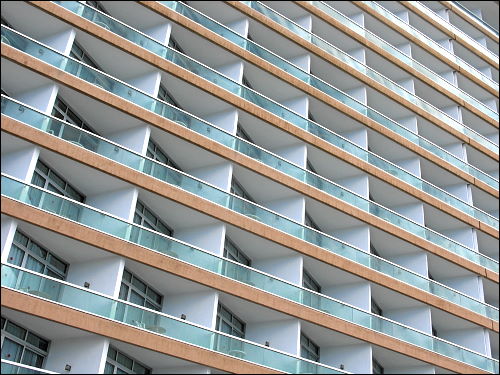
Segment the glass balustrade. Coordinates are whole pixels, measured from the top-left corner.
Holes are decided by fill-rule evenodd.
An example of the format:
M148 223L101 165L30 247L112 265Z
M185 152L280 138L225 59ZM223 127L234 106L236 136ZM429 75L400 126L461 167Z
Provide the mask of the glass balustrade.
M64 66L65 70L89 82L94 82L98 81L100 86L145 108L164 116L172 107L145 94L131 87L81 63L63 56L56 52L33 41L21 36L2 26L2 35L8 31L12 40L20 43L15 44L28 51L37 46L37 55L45 57L50 61L54 60L53 55L64 60L57 60L59 66ZM412 227L416 228L415 234L463 257L475 263L485 266L493 271L498 272L498 262L484 255L429 229L405 219L405 229ZM302 236L302 225L284 218L276 219L274 214L256 206L252 210L262 211L259 216L264 223L293 235L304 239L315 244L325 242L320 238L327 236L318 234ZM370 212L379 217L384 217L384 212L375 204L370 202ZM215 203L222 204L219 199L226 200L216 193L214 197L209 194L203 198L212 199ZM232 209L237 211L243 209L249 202L242 203L235 201ZM177 122L185 123L189 118L182 112L180 118L175 116ZM399 219L399 226L403 227L403 221ZM323 134L318 134L321 138Z
M380 47L391 55L391 57L399 60L432 80L437 85L444 88L461 99L474 106L474 107L490 117L498 119L498 113L480 101L451 83L447 80L428 68L376 35L341 13L329 5L321 1L308 1L308 3L319 9L334 19L341 22L344 26L348 27L350 31L363 37L368 41Z
M306 305L341 319L390 336L426 349L431 350L488 371L492 371L498 367L498 361L454 344L372 313L367 312L337 300L327 297L259 272L242 265L198 250L198 253L208 258L203 262L195 261L211 268L213 272L242 282L257 288L271 292L298 303ZM151 310L118 301L112 300L115 305L111 311L119 314L109 316L100 314L102 306L106 306L105 312L110 306L101 299L94 299L95 294L90 293L88 289L77 288L67 283L14 266L2 264L2 285L7 287L74 307L116 320L120 321L170 336L170 329L163 319L171 318ZM195 258L197 249L181 244L186 248L182 251L191 258ZM72 298L77 296L84 305L71 302L66 298ZM128 320L123 320L124 315L129 315L124 311L130 308L133 312ZM87 304L95 304L96 309L88 310ZM66 287L70 287L73 292L68 292ZM181 341L193 342L185 338ZM108 297L98 296L102 298L110 299ZM257 362L268 366L270 364ZM180 321L175 318L176 324Z
M303 38L307 34L307 40L327 52L331 55L340 59L351 67L371 78L388 89L424 110L437 118L456 130L466 135L494 153L499 154L499 146L472 129L454 119L442 111L402 87L376 71L365 65L341 50L324 40L302 28L299 34L295 32L300 26L268 7L256 1L241 1L241 2L262 14L270 18ZM498 113L494 112L494 120L498 121L499 117Z
M399 27L403 28L438 53L444 56L449 60L452 61L479 80L498 92L500 85L479 71L445 48L418 30L402 20L378 3L367 1L363 1L364 4L368 6L373 10L388 19ZM442 19L429 9L428 14L441 24L445 21ZM422 8L423 12L427 9Z
M2 176L2 193L6 196L77 222L106 233L177 258L212 271L216 272L220 259L210 254L203 254L195 256L191 247L180 244L162 235L132 224L123 221L79 203L42 190L34 186L27 185L6 176ZM359 259L368 267L435 295L439 297L469 309L494 320L498 320L498 309L436 282L383 259L337 241L337 246L332 251L355 261ZM258 219L251 209L246 216ZM246 271L237 271L236 275L240 273L246 275ZM335 243L332 238L330 243L333 247ZM279 294L287 298L287 294ZM324 236L325 241L330 238ZM274 289L271 293L278 293ZM259 287L268 290L261 286Z
M3 359L1 359L1 374L58 374L54 372L23 364Z
M490 25L485 21L481 18L480 18L475 14L457 1L453 1L452 4L457 6L464 11L476 21L480 23L481 25L485 27L491 32L498 37L499 36L499 32L494 27Z
M413 6L427 15L440 25L443 25L453 33L459 35L464 39L471 45L476 49L486 55L490 59L498 61L498 56L493 52L489 50L484 46L448 21L443 18L438 14L418 1L415 1ZM465 7L458 6L462 9ZM455 1L454 4L458 4Z
M164 46L145 35L96 10L81 3L63 2L59 4L101 26L105 24L109 30L188 70L267 110L272 113L315 135L321 134L324 140L351 153L358 151L354 155L368 162L367 151L320 125L296 114L277 103L209 68L174 50ZM497 190L499 186L498 180L463 161L445 150L421 137L379 113L365 106L337 90L343 102L353 106L353 108L394 131L402 135L407 139L487 184ZM319 78L317 87L325 87L329 84L321 85ZM394 173L394 166L389 169L389 173ZM396 167L397 170L402 171L402 169Z
M207 184L175 169L131 151L94 134L28 107L19 102L9 98L2 96L1 110L3 114L55 136L78 145L105 157L161 180L175 185L216 203L223 205L290 234L320 246L329 237L283 217L243 199L237 200L236 196L230 195ZM225 142L220 143L232 145L232 148L245 154L258 156L258 160L276 169L281 170L295 178L300 180L348 203L412 233L448 249L454 249L459 255L465 252L465 258L475 259L474 255L466 252L472 250L457 243L386 208L364 198L311 172L298 167L230 134L219 131ZM491 261L490 267L498 267L498 263L486 257L478 261L485 262ZM173 110L180 112L174 107L169 107ZM233 198L233 202L227 204Z
M114 299L68 283L23 269L2 264L2 286L49 300L65 306L81 310L102 317L146 330L170 338L233 357L243 358L247 361L289 373L340 374L346 372L332 367L297 357L232 336L205 328L168 315L120 300Z

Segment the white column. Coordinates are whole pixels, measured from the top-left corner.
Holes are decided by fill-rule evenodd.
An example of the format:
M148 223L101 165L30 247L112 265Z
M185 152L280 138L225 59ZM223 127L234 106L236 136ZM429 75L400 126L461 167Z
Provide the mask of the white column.
M218 301L218 293L213 290L209 290L205 291L192 293L181 293L173 295L166 295L164 304L163 302L162 312L176 317L180 319L183 313L186 317L186 321L199 324L210 329L215 329L216 323L216 317Z
M204 226L192 227L192 226L181 229L177 229L175 232L175 238L206 250L219 256L223 256L225 234L226 230L225 224L219 223L216 223Z
M48 37L43 38L43 39L39 41L53 48L61 53L66 56L69 56L76 34L74 29L71 28L66 30L52 35Z
M30 183L38 160L40 149L36 146L29 146L26 148L5 154L2 154L1 171L6 174L19 179L27 183Z
M141 124L141 125L131 128L125 130L121 130L114 132L110 134L103 134L104 137L134 151L135 151L144 156L146 155L147 148L150 136L151 130L150 126L145 124Z
M282 320L266 322L250 323L246 323L246 330L245 339L264 345L268 341L270 347L295 355L300 355L300 321L297 319L288 319L286 320Z
M303 262L303 256L294 254L287 256L282 256L273 258L254 260L252 263L252 267L283 279L297 285L302 286Z
M138 189L134 187L129 187L116 190L103 192L97 194L86 196L86 204L104 211L119 217L129 222L132 222L133 218L138 195Z
M143 33L151 37L161 43L161 44L168 45L169 40L171 32L171 25L170 21L165 23L161 23L157 25L144 29L141 30Z
M91 337L76 337L52 340L50 345L50 349L44 368L47 370L63 374L103 374L109 345L109 340L103 337L91 334ZM66 365L72 366L70 371L65 370Z
M151 72L127 79L126 82L135 87L141 90L154 97L157 97L160 83L161 79L161 75L159 71L153 71Z
M237 20L230 23L226 24L227 27L239 34L245 38L247 38L248 34L249 26L249 22L247 18Z
M13 97L18 100L37 109L46 114L51 114L56 97L58 92L58 88L56 85L51 83L37 88L29 90L14 96Z
M343 366L344 370L353 373L368 374L372 374L372 348L370 344L357 344L353 345L341 345L337 346L321 347L321 362L325 364L339 368Z
M17 222L16 220L6 217L1 220L1 262L4 263L8 261L8 257L11 247L12 243L17 227Z
M244 66L242 61L238 61L233 63L223 65L215 68L215 70L216 70L221 73L235 81L239 83L242 83L243 71Z

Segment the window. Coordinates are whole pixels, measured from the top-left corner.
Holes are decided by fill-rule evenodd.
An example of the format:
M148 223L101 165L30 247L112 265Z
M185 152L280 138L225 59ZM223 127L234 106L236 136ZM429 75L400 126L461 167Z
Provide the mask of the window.
M315 291L319 293L321 292L321 287L318 282L316 282L312 276L304 269L303 270L303 281L302 286L307 289Z
M372 360L372 373L375 374L384 374L384 369L380 364L374 357Z
M160 85L159 88L158 94L157 98L168 103L178 108L183 109L166 89L163 85Z
M86 4L106 14L109 14L102 5L99 1L86 1Z
M431 326L432 334L432 335L437 337L438 336L437 331L433 325Z
M107 358L104 371L105 374L151 374L151 369L128 356L121 352L116 349L110 345L108 349Z
M300 342L301 348L301 357L307 359L317 362L319 362L320 356L320 350L319 346L315 344L312 340L302 333L301 334Z
M306 165L306 169L314 173L318 174L314 167L312 165L310 161L308 160L307 159Z
M249 142L254 143L254 142L251 138L244 130L238 122L237 127L236 136L237 136Z
M245 338L245 323L237 317L228 309L219 303L217 313L216 326L216 330L222 332L241 338Z
M230 259L242 264L249 266L251 265L251 261L233 242L227 237L226 236L224 248L224 252L223 256L226 258Z
M40 160L38 160L35 169L31 183L37 186L44 188L57 194L65 196L83 203L85 196L80 193L68 183L59 175L51 169L44 163Z
M42 368L44 361L48 354L49 341L3 317L2 318L2 328L1 333L2 339L1 358L15 362L20 363L39 368Z
M312 219L308 214L306 211L305 216L304 225L305 223L305 225L319 231L322 231L319 227Z
M75 40L73 43L72 48L70 52L70 57L72 57L98 70L102 71L102 70L96 62L92 59L90 57L88 54Z
M317 122L310 111L308 113L308 119L309 119L314 122Z
M153 142L150 138L147 149L146 156L154 160L155 160L172 167L178 170L182 170L178 166L155 142Z
M174 36L170 35L168 46L184 54L185 54L184 50L183 50L173 37Z
M15 29L3 18L5 17L1 17L1 24L6 26L12 29Z
M121 299L142 306L158 311L161 311L163 298L161 294L157 292L127 269L124 269L119 295L119 299Z
M371 300L371 312L377 315L382 316L383 316L383 312L379 305L377 304L373 298Z
M63 121L68 122L76 126L95 134L99 134L91 128L85 121L58 96L56 98L52 112L52 116L62 120Z
M172 237L174 231L162 221L149 209L141 202L138 200L136 204L134 218L133 222L137 224Z
M69 265L61 259L35 242L30 238L17 230L15 234L11 248L9 253L8 262L15 265L62 280L66 278L67 272Z
M230 193L231 191L231 193L246 199L250 201L255 202L254 200L238 182L233 175L232 181Z

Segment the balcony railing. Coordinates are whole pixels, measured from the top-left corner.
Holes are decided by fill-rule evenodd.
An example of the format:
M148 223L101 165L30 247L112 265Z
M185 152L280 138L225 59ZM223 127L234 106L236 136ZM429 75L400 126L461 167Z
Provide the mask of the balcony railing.
M103 294L56 279L13 266L2 264L2 286L40 298L52 301L58 304L148 331L196 346L270 368L283 371L287 373L342 374L347 372L322 364L298 357L261 345L220 332L208 329L202 326L156 311L124 301L111 298Z
M178 259L185 262L265 291L347 321L398 339L489 371L498 368L498 361L455 344L375 314L363 310L343 302L295 285L278 278L227 259L218 257L211 253L156 232L129 223L66 198L52 194L45 190L2 176L2 190L5 183L10 185L14 183L18 186L8 186L7 189L20 191L28 203L55 214L85 224L91 223L91 227L106 232L144 247ZM19 282L17 272L28 272L30 279L35 274L31 271L22 271L16 266L2 265L2 285L39 296L48 299L57 301L61 294L60 287L52 283L47 285L42 282ZM147 322L142 321L141 327L162 326L152 320ZM167 328L163 326L163 330L155 330L164 332Z
M58 374L58 373L39 368L11 361L5 359L1 359L1 374Z
M170 111L173 107L155 99L136 89L78 61L64 56L53 50L8 29L2 25L2 35L9 33L13 45L22 50L65 71L91 83L99 82L99 86L144 108L164 116L165 112ZM258 217L264 223L324 248L323 242L328 243L332 238L324 234L314 232L310 229L303 233L305 226L263 208L248 201L241 202L230 208L237 210L250 205L254 215L259 211ZM414 223L419 229L415 234L445 249L498 273L498 262L491 258L442 235L430 229ZM206 190L207 195L202 197L212 200L220 205L220 198L224 203L228 198L219 195L226 192L217 193L214 197ZM371 211L374 215L383 217L384 213L379 206L370 202ZM181 113L180 118L176 116L177 122L186 123L188 117ZM191 192L199 195L200 191L195 189ZM407 223L413 223L407 218ZM181 176L180 172L174 171ZM173 170L167 174L174 173Z
M335 146L340 147L360 158L366 159L367 151L335 133L331 130L301 116L272 100L234 81L220 73L175 50L163 45L146 35L92 8L80 3L70 2L61 2L60 4L69 10L101 26L105 24L107 29L136 44L229 91L276 115L310 133L319 137ZM499 186L498 180L443 149L370 108L356 101L352 98L335 89L329 89L327 84L316 78L317 85L331 95L336 94L336 98L361 113L402 135L407 139L481 181L498 190ZM299 72L297 77L303 79L304 72L299 70L294 64L287 63L289 67L294 67L289 72Z
M328 53L340 59L354 69L366 75L393 92L397 95L404 98L445 123L454 129L466 135L479 143L486 148L498 154L500 147L487 138L451 117L444 112L432 105L376 71L365 65L328 42L313 34L274 10L256 1L240 1L244 4L264 15L288 29L304 39L319 47ZM492 111L493 119L498 121L499 117L498 113ZM370 2L371 7L376 3Z
M384 40L341 13L337 10L322 1L307 1L333 18L341 22L345 26L349 27L350 31L364 37L368 41L377 45L386 51L390 53L392 58L395 58L428 77L432 79L435 84L442 87L473 106L485 114L493 119L498 118L498 113L471 95L457 87L447 80Z

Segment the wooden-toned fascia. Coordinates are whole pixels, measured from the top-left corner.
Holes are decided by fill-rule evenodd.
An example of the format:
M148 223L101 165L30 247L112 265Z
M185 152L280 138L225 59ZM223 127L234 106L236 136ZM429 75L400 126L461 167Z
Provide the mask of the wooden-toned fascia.
M435 116L411 101L397 94L388 88L385 84L378 82L361 71L356 70L343 60L330 54L314 44L291 31L268 17L238 1L227 1L227 4L232 6L245 15L251 17L265 26L283 36L326 61L345 71L347 73L398 103L441 128L452 135L482 152L495 160L499 160L499 156L476 141L447 124L446 122ZM487 121L498 128L499 122L488 117ZM354 2L359 6L360 2Z
M159 127L177 135L184 133L184 139L200 139L200 146L210 151L223 146L166 119L150 111L145 110L133 104L107 92L100 88L62 71L28 55L6 46L2 50L2 55L9 56L19 63L23 64L27 67L58 82L79 90L104 102L109 99L108 103L117 108L134 107L144 116L136 116L147 123L151 123L157 126L158 122L162 123ZM409 232L399 230L391 234L400 236L414 245L466 268L479 275L486 276L486 268L478 264L472 262ZM70 143L57 139L49 141L50 137L40 135L31 139L46 147L61 142L71 146ZM16 136L27 137L30 130L41 133L36 129L25 126L11 130ZM116 176L116 168L110 166L104 171L98 161L94 167ZM82 149L78 148L78 152L92 155L118 166L115 162ZM88 164L88 159L80 160L78 156L69 157ZM379 224L385 226L387 232L392 225L386 222ZM9 122L3 121L1 128L7 130ZM139 178L136 184L143 186ZM340 204L340 200L335 200L335 204ZM498 274L494 273L494 278L498 279ZM175 194L171 199L177 200ZM66 146L63 151L69 151ZM221 220L225 221L224 217L219 217ZM193 205L188 201L188 206ZM377 218L373 216L370 220ZM135 185L135 182L128 180ZM285 177L284 173L281 177Z
M353 4L357 6L369 14L373 16L411 41L455 70L492 94L497 96L499 91L483 82L467 69L461 67L455 62L443 54L436 51L417 35L414 35L405 28L401 27L377 12L369 7L360 2L354 1ZM404 1L401 4L406 5Z
M472 17L466 12L459 7L455 5L452 1L440 1L441 4L455 13L483 33L491 39L497 43L499 43L499 36L493 32L488 28L478 21Z
M390 175L359 159L321 139L250 102L160 57L94 24L51 2L32 2L31 4L70 24L147 62L229 103L237 108L249 113L305 142L321 149L357 167L377 176L384 175ZM498 197L499 191L472 176L408 140L390 131L383 126L323 93L317 92L318 97L322 96L323 100L342 111L347 115L396 141L421 156L492 195ZM307 85L298 79L265 62L261 59L257 58L263 66L267 65L271 73L279 77L290 81L298 87L302 87L306 90ZM214 39L219 38L221 45L230 50L229 46L234 44L195 24L192 28L204 29L209 37ZM180 23L182 16L173 11L172 20ZM152 4L152 10L156 7L167 8L157 4ZM314 93L314 89L310 87L308 93ZM249 58L252 54L245 52ZM376 170L375 174L368 170ZM394 180L391 176L389 179Z
M2 196L2 212L16 218L33 224L110 252L186 279L280 312L288 315L320 326L385 348L459 373L464 364L460 362L397 339L357 325L253 287L230 279L155 252L150 251L142 247L53 215ZM489 329L498 329L498 323L481 317L482 322L489 323ZM469 370L476 369L465 365Z
M449 23L444 20L442 22L438 22L426 13L413 4L412 5L412 1L400 1L403 5L429 23L438 29L452 39L455 40L474 54L493 67L498 70L499 68L499 62L500 61L496 60L479 48L467 38L463 37L460 33L456 33L448 27ZM445 5L445 6L453 11L453 10L458 7ZM455 13L462 17L460 13L466 13L464 11ZM471 23L469 20L464 18L467 22Z
M1 303L2 307L8 308L61 324L72 327L150 350L224 371L230 373L238 373L261 374L265 373L276 374L284 373L275 370L212 351L164 336L155 334L144 330L54 303L2 287L1 292Z
M496 125L490 122L491 118L485 113L472 104L465 100L460 96L440 85L437 85L433 78L399 59L394 58L392 54L376 43L368 39L364 36L353 32L345 24L324 12L315 6L305 1L298 1L295 3L337 29L343 32L348 36L354 39L409 73L416 77L437 91L454 101L459 105L464 107L493 126Z

